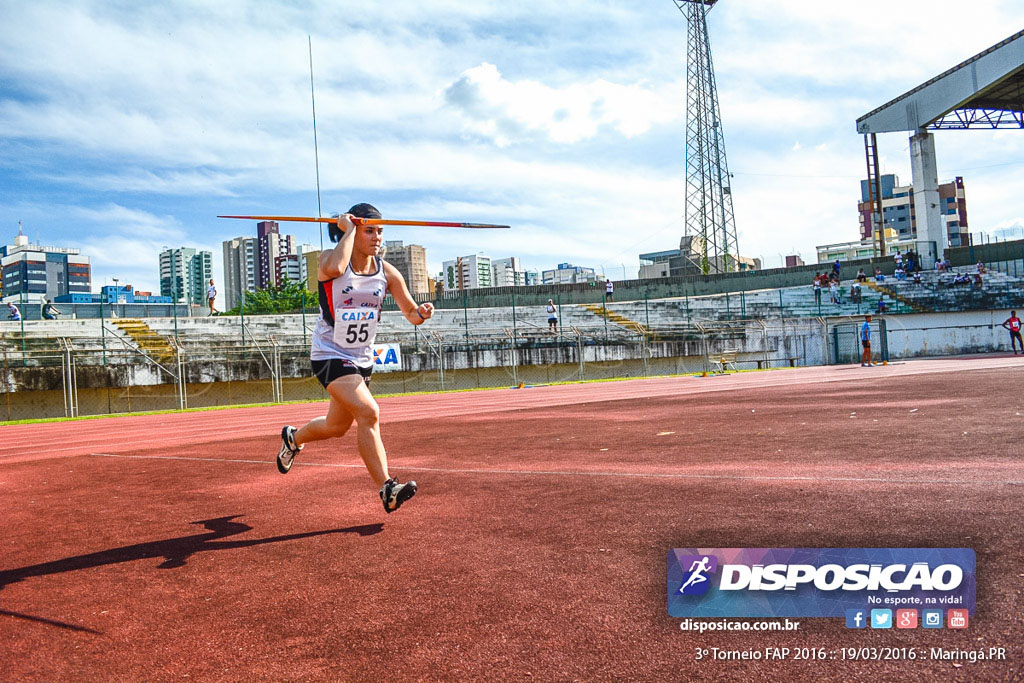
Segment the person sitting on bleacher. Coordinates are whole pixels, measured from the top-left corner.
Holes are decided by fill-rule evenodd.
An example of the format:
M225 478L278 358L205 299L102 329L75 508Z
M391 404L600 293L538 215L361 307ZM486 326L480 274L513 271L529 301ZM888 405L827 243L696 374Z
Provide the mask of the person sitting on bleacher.
M885 281L885 277L882 273L880 267L876 267L874 279L875 279L876 283L880 283Z
M978 274L982 274L986 273L986 269L983 263L984 262L979 261L977 264L977 272Z
M895 272L895 279L898 281L903 281L906 277L906 273L901 263L896 267Z
M962 273L957 273L952 283L953 286L961 285L966 284L970 284L971 280L970 276L966 273L960 272Z
M936 263L936 271L941 273L946 271L946 265L944 261L942 260L937 260Z
M972 287L976 286L980 288L984 286L983 285L982 272L979 272L974 274L973 282Z
M856 278L857 282L866 282L867 280L867 276L864 272L864 268L860 268Z
M886 296L883 294L879 299L877 303L877 312L880 314L887 312L887 307Z
M851 284L851 303L855 303L857 304L861 303L861 285L859 279Z
M916 284L921 284L922 282L921 274L919 270L915 270L913 273L913 283Z

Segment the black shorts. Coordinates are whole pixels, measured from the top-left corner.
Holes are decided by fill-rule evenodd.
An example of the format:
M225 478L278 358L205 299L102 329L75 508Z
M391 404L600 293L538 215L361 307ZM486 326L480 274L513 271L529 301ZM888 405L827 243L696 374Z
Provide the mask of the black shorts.
M872 348L869 340L862 340L862 344L863 348L868 349Z
M373 367L364 368L357 366L350 361L339 359L328 359L326 360L311 360L312 369L315 376L325 388L335 379L349 375L360 374L365 384L369 385Z

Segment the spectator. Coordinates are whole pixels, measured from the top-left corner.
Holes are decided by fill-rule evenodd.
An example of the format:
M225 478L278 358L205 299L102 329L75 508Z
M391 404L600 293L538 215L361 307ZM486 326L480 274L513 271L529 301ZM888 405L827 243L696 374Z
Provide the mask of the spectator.
M882 273L880 267L876 267L875 272L874 278L877 284L885 281L885 277Z
M878 301L877 306L877 310L878 314L881 314L887 312L887 306L886 295L882 294Z
M851 283L851 303L859 304L862 300L861 291L861 284L859 280Z
M945 272L946 270L946 265L944 261L940 259L936 261L936 268L937 272Z
M976 266L978 275L979 274L985 274L986 272L985 266L984 266L983 262L979 261Z
M867 276L864 272L864 268L860 268L857 275L857 282L866 282L867 280Z
M948 258L948 257L944 259L944 268L946 271L950 270L951 266L951 264Z
M921 274L919 270L915 270L913 273L913 283L916 284L921 284L922 282Z
M50 301L44 298L41 308L41 313L43 318L49 320L56 320L58 315L61 313Z
M966 273L962 272L961 273L957 273L952 283L955 287L957 285L970 284L971 280L970 276Z
M8 302L9 314L9 320L20 321L21 319L21 314L19 308L12 302Z
M841 261L837 258L833 265L833 271L837 279L839 279L841 267Z
M552 299L549 299L546 308L548 315L548 319L549 331L553 333L557 333L557 311Z
M903 257L899 250L897 250L894 256L895 262L897 268L902 268L903 264Z
M980 272L974 274L972 286L983 287L983 282L982 275Z
M836 281L832 280L829 286L830 295L830 299L833 304L838 304L838 287Z
M902 281L906 279L906 274L901 262L895 269L894 277L898 281Z
M605 295L606 301L613 301L614 285L610 279L606 279L605 288Z
M812 286L814 292L815 302L819 306L821 302L821 273L817 272L815 276L813 281Z
M219 312L215 307L215 300L217 293L213 278L209 279L209 285L207 295L208 303L210 312L209 315L214 315Z

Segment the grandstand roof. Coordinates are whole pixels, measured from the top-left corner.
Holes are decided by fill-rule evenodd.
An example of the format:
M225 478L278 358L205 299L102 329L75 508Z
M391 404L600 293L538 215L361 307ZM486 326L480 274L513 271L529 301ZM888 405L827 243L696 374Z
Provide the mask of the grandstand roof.
M901 131L915 131L921 128L941 129L992 128L1024 128L1024 29L857 119L858 133L879 133Z

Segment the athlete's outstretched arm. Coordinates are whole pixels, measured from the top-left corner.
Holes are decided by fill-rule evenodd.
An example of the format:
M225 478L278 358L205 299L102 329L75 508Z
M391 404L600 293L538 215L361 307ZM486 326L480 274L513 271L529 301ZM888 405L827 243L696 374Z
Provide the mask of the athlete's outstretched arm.
M388 290L406 319L413 325L420 325L432 316L434 308L430 302L417 305L410 293L402 275L394 266L384 261L383 264L388 283Z

